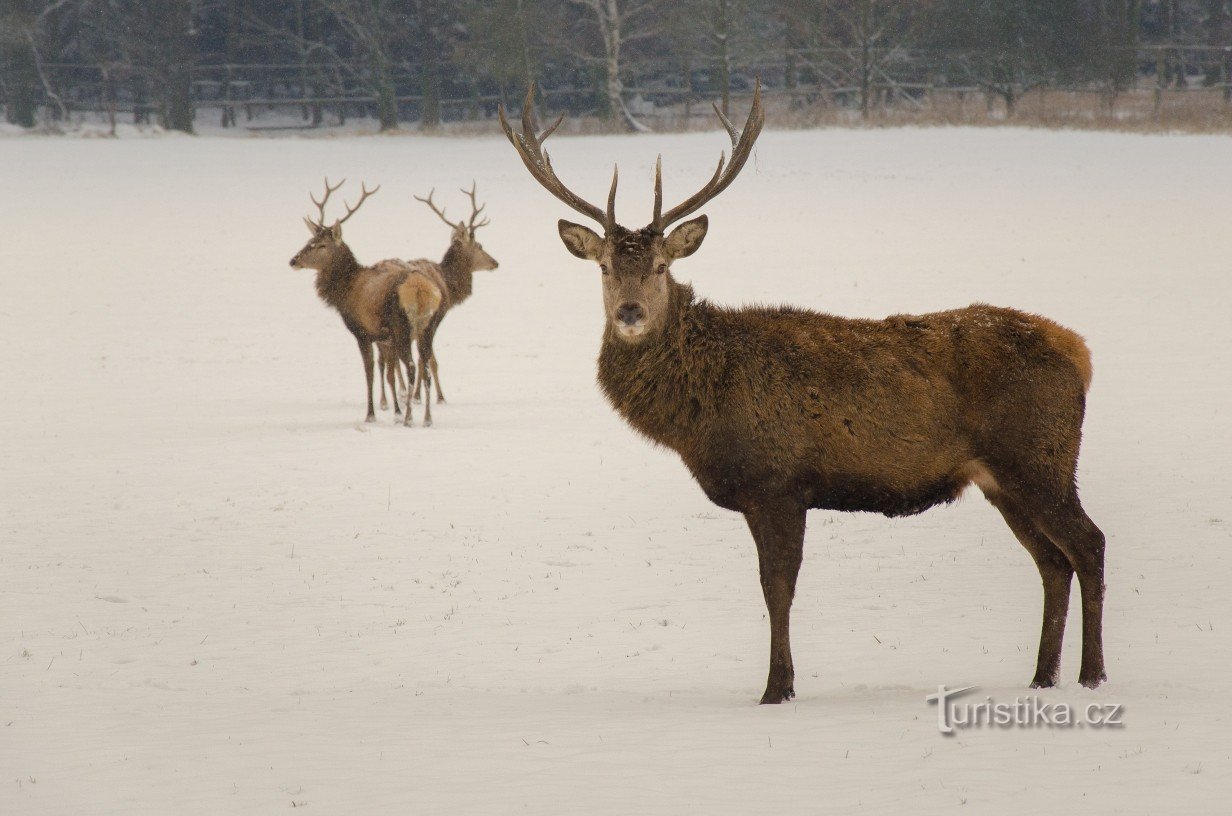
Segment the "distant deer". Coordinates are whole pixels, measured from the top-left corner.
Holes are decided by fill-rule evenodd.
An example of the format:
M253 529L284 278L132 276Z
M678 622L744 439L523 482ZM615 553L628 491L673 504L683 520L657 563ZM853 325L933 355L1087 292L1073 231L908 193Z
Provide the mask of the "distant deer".
M319 212L318 220L304 218L312 237L290 261L290 267L317 269L316 288L321 299L337 310L358 343L367 383L367 422L374 422L373 389L373 344L387 344L394 359L405 363L408 386L415 376L411 366L411 344L432 317L442 300L441 288L412 266L400 261L385 261L373 267L361 265L342 238L342 226L379 187L371 191L361 187L361 197L355 206L346 205L347 214L326 227L325 206L330 197L346 180L332 187L326 178L324 198L319 201L310 195ZM409 386L404 424L412 424ZM425 425L431 425L430 407L425 416ZM395 411L401 414L394 392ZM421 371L426 369L421 358Z
M485 251L476 238L477 229L490 223L488 219L477 220L485 205L477 204L475 182L470 191L462 190L470 198L472 211L469 221L452 222L447 218L443 209L438 209L432 200L434 189L427 198L414 197L426 205L452 228L451 243L444 256L437 266L446 290L441 306L425 332L420 349L427 348L433 377L436 383L437 401L443 403L445 399L442 392L437 363L433 345L436 331L449 311L470 297L473 290L473 274L478 271L490 271L498 268L500 263ZM415 397L419 398L419 386L417 382ZM424 400L430 399L430 393L424 393Z
M742 169L765 122L758 85L745 128L739 133L716 108L733 144L732 156L697 193L669 211L662 209L661 163L656 167L653 220L635 232L615 222L615 172L605 211L579 197L561 183L541 145L562 120L536 135L531 88L523 108L521 134L515 134L500 109L501 126L533 177L559 200L603 226L603 235L561 219L557 229L568 251L601 267L606 325L598 362L598 381L609 403L642 435L677 452L712 502L744 515L758 550L761 584L770 619L770 662L762 703L777 703L794 697L794 671L789 639L789 623L809 507L907 516L955 499L969 483L977 484L1036 562L1044 584L1044 616L1033 688L1056 684L1072 575L1077 571L1082 596L1083 640L1080 683L1093 688L1106 679L1103 655L1104 537L1080 505L1075 479L1086 393L1092 376L1089 352L1080 336L1043 317L982 304L940 313L856 321L793 307L722 308L694 298L692 287L675 282L669 266L699 249L708 228L705 214L666 230L726 189Z

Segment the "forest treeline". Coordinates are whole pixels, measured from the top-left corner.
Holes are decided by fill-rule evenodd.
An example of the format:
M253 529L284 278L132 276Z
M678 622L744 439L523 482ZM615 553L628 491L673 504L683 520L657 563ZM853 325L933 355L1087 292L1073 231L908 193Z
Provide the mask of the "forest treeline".
M1146 78L1162 88L1197 83L1228 88L1232 65L1232 0L638 0L0 0L0 97L7 121L26 127L84 110L116 112L190 132L203 105L221 111L222 125L235 124L236 108L297 102L307 124L358 114L375 116L384 130L412 120L429 129L448 119L489 117L498 101L516 102L531 82L538 84L554 108L601 117L613 128L635 128L646 106L713 99L724 107L758 75L770 94L823 89L831 100L866 115L881 106L899 104L922 87L971 87L999 100L1011 116L1019 97L1037 87L1083 88L1113 98Z

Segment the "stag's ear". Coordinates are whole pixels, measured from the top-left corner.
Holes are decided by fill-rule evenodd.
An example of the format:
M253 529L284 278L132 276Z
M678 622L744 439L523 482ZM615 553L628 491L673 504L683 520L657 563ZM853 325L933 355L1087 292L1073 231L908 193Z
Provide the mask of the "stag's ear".
M339 221L333 224L330 228L330 232L331 236L335 242L340 242L342 239L342 229L341 222Z
M664 250L669 262L693 254L700 246L707 233L708 227L708 219L705 214L695 219L682 223L669 233L664 240Z
M317 225L308 218L304 217L304 222L312 236L315 237L317 233L318 229Z
M558 223L558 231L563 242L569 252L579 258L596 261L601 257L603 249L603 240L595 232L584 226L572 223L562 219Z

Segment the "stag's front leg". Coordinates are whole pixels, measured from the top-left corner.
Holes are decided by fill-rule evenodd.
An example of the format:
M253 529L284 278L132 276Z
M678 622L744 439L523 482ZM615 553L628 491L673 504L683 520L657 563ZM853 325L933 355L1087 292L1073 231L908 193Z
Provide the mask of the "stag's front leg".
M367 391L367 413L365 422L375 422L375 412L373 399L374 359L373 351L371 342L357 338L358 343L365 371Z
M760 579L770 621L770 662L766 688L760 704L776 704L794 698L794 670L789 639L789 617L802 556L806 509L788 505L758 508L744 514L756 544L759 558Z

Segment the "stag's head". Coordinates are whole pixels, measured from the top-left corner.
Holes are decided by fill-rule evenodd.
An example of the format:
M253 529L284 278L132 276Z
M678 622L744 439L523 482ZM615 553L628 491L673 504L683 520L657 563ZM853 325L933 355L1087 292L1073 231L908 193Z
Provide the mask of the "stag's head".
M342 224L356 212L368 197L379 190L379 185L371 191L367 190L365 185L361 185L361 197L354 207L344 203L348 212L341 218L335 220L332 225L326 225L325 205L332 193L336 191L345 183L345 179L332 187L326 177L324 197L319 201L310 193L311 199L318 209L318 218L305 217L304 222L310 232L311 238L290 261L290 267L297 269L307 268L318 270L323 270L334 264L342 253L350 253L342 239Z
M499 265L498 261L486 252L476 236L476 230L490 223L486 217L480 220L479 216L486 205L478 204L476 198L476 184L474 181L470 190L460 190L470 198L472 212L468 221L452 221L448 219L443 208L438 208L432 201L435 190L430 191L428 198L415 196L416 200L423 202L443 221L451 228L452 232L449 253L453 254L461 266L472 271L488 271L497 269Z
M661 159L656 165L652 222L638 230L630 230L617 223L615 213L618 172L614 170L605 211L575 195L558 179L542 144L562 122L563 116L540 134L534 122L533 87L528 91L522 114L522 134L515 133L505 117L503 107L498 111L503 129L533 177L562 202L601 225L602 235L586 226L561 219L558 223L559 234L568 251L577 257L598 263L601 273L606 317L616 336L629 343L638 343L662 326L670 304L671 285L670 268L675 260L691 255L700 247L709 227L705 214L670 227L698 210L729 186L744 166L764 123L758 82L746 126L738 132L718 108L714 107L732 142L732 156L729 164L722 153L712 179L690 198L663 213Z

